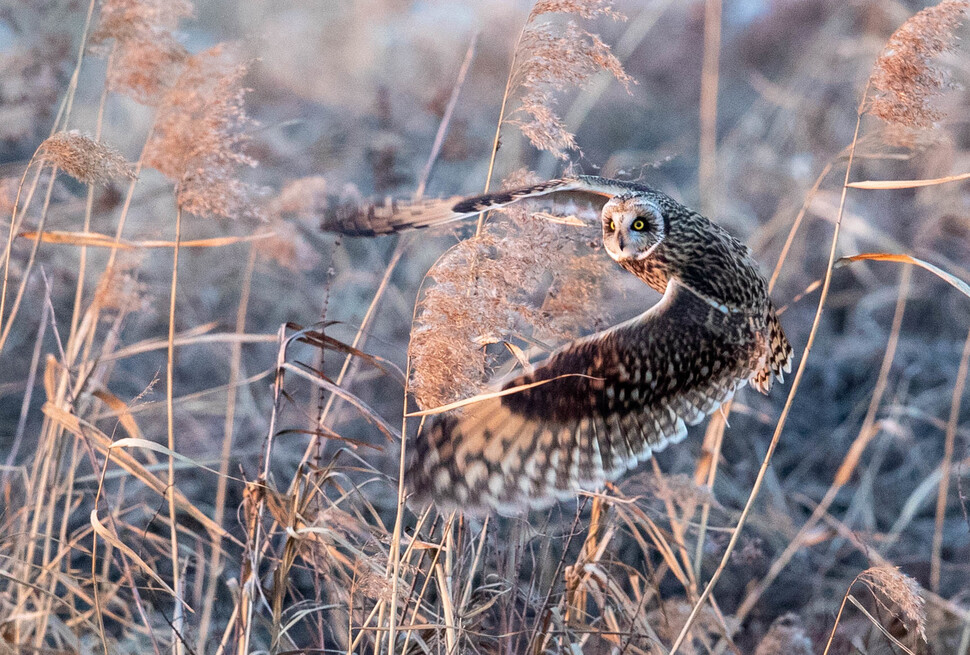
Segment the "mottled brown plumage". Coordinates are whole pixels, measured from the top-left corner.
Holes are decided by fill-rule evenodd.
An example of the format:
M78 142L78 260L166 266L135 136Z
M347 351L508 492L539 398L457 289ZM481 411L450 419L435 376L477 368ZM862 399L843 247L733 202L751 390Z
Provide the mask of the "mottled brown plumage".
M634 319L563 346L532 371L505 383L504 390L536 383L543 384L472 404L452 413L431 418L416 439L407 482L417 501L432 500L441 508L458 508L469 513L498 512L512 514L575 496L580 490L595 490L686 434L686 426L699 423L748 382L764 393L790 369L792 352L767 294L767 284L748 248L709 220L650 187L587 175L459 201L442 201L413 221L413 206L381 214L380 233L440 224L533 197L563 195L601 207L604 245L613 260L664 295L661 301ZM351 218L344 216L340 222L360 235ZM372 227L375 212L362 212Z

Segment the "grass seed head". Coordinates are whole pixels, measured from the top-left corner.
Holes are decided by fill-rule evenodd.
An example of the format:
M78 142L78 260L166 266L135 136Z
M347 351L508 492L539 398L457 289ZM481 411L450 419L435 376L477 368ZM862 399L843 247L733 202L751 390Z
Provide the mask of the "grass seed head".
M914 579L904 574L896 567L885 565L870 568L860 574L858 579L864 583L880 597L880 595L894 605L900 616L905 622L915 627L925 642L926 636L925 632L926 624L925 602L920 593L920 586Z
M120 257L112 266L105 269L99 278L95 293L95 305L109 311L123 312L140 311L148 308L149 304L147 295L148 285L138 280L138 273L143 257L138 253Z
M259 215L260 211L254 200L257 189L235 178L238 166L255 166L257 162L242 151L249 139L246 130L254 123L244 111L244 97L246 90L241 83L247 71L247 65L234 63L224 47L217 46L190 57L186 62L181 74L160 105L153 134L145 148L145 161L177 183L177 202L184 211L197 215L231 218Z
M564 26L540 18L557 13L571 14L587 19L603 15L621 18L612 8L612 3L606 0L543 0L535 4L520 38L515 55L516 63L510 77L510 88L521 92L517 109L510 114L506 121L517 126L536 148L547 150L560 159L567 159L566 151L578 149L575 139L554 109L556 103L555 92L584 85L592 75L602 70L608 71L627 88L633 81L611 50L599 37L578 26L574 20L567 20Z
M870 77L870 83L875 92L870 99L867 108L870 113L888 122L917 127L929 127L942 118L942 113L932 105L933 98L941 93L947 81L946 72L933 66L935 58L950 48L954 40L954 31L959 26L970 3L965 0L947 0L921 11L909 19L892 35L875 64Z
M180 68L187 56L186 49L176 40L174 32L181 19L192 15L194 6L187 0L105 0L102 6L98 27L92 35L92 43L103 50L106 42L113 41L107 75L107 88L128 95L142 104L156 105L178 77Z
M519 334L530 333L564 339L576 336L579 327L588 331L596 316L591 307L599 306L598 295L604 288L598 277L606 271L599 258L576 258L592 235L589 231L548 221L533 215L523 203L504 209L505 221L489 223L482 235L461 242L440 258L427 275L434 283L425 294L413 331L410 351L413 375L410 386L422 408L436 407L481 392L489 377L489 362L484 346L514 339ZM529 180L520 176L508 180L507 188L529 184Z
M116 150L107 145L77 131L73 130L57 132L40 144L38 151L43 160L52 166L57 167L84 184L105 184L114 179L135 179L133 166Z

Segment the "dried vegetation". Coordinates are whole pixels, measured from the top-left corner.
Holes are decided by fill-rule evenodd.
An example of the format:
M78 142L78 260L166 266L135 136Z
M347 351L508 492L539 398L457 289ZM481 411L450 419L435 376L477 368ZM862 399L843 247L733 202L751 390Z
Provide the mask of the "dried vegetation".
M529 9L508 3L285 3L287 11L239 9L238 24L219 24L225 0L105 0L100 3L21 3L1 11L0 70L0 205L9 217L0 307L0 653L289 653L755 653L761 655L970 652L970 522L967 518L968 411L962 403L970 357L967 91L970 56L959 40L968 3L806 0L754 3L756 15L704 3L539 0ZM641 178L693 204L716 198L714 218L746 240L769 269L784 325L802 353L798 376L766 399L746 392L722 415L603 494L520 520L467 521L458 516L412 515L400 498L401 433L414 434L420 420L401 413L466 397L567 339L640 312L654 298L620 274L599 250L595 225L575 207L555 216L534 207L493 215L453 233L367 241L320 236L314 224L330 203L377 191L479 192L501 178L512 185L564 158L575 171L616 173L660 161ZM697 181L701 94L719 99L710 189ZM716 36L720 64L702 77L701 54ZM216 33L242 41L202 49ZM321 25L327 39L293 38ZM873 254L837 263L834 255Z

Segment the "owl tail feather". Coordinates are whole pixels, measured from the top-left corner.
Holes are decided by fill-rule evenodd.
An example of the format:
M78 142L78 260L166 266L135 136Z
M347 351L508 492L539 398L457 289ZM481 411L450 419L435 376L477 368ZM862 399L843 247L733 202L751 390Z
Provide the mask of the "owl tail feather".
M782 328L777 315L772 307L769 312L768 325L768 351L764 368L757 372L752 380L752 385L761 392L767 394L770 390L774 379L784 383L784 374L790 372L793 355L793 349Z

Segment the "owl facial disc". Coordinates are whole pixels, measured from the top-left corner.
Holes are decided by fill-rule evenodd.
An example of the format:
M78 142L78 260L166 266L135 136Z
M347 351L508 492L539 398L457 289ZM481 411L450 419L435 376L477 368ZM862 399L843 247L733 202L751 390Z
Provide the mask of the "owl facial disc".
M633 259L642 260L649 256L665 237L665 228L661 212L658 206L647 198L640 196L621 195L610 199L604 206L602 212L602 221L604 245L610 256L617 261Z

